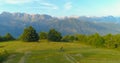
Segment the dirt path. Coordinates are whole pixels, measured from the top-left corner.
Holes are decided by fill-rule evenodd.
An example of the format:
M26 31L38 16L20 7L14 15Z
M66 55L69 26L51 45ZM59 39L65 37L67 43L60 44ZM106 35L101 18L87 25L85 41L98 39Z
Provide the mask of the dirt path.
M32 52L25 52L23 57L21 57L20 61L17 63L25 63L26 57Z
M64 55L67 60L71 63L80 63L78 62L77 61L75 58L68 54L66 54Z
M74 61L69 58L67 54L64 55L67 60L71 63L76 63Z
M13 59L16 55L14 53L12 56L11 54L8 58L8 60L3 62L4 63L8 63L13 60Z

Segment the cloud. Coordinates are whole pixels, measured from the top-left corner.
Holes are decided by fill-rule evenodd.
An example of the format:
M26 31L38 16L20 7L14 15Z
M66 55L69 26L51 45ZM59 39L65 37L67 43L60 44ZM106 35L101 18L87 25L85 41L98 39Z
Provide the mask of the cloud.
M67 2L64 6L65 10L70 10L73 6L72 7L72 2Z
M20 4L32 2L32 0L5 0L2 2L9 4Z
M39 2L41 3L35 3L38 5L29 7L28 6L29 10L31 8L37 9L50 10L58 10L60 8L56 5L51 3L43 2Z
M46 2L48 1L40 0L0 0L1 3L2 1L4 5L8 4L12 4L16 5L25 4L27 7L28 5L28 8L36 8L37 9L38 8L50 10L48 9L57 10L60 8L56 5L51 3ZM29 5L33 5L31 6L29 7Z
M55 4L49 3L44 2L39 4L42 4L40 5L46 8L57 10L59 9L58 6L54 5Z

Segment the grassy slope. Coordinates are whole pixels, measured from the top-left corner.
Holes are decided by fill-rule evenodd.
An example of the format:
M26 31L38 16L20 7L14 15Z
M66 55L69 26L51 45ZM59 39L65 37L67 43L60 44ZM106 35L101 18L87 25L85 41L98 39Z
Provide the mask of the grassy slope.
M32 43L34 42L30 43L22 42L18 41L14 41L12 42L13 41L9 42L0 43L0 46L2 46L0 49L5 49L9 52L13 53L15 54L11 54L11 55L8 59L8 60L3 63L120 63L120 52L118 51L106 49L95 48L81 44L77 43L61 43L53 42L43 41ZM59 51L62 46L63 46L63 47L65 51L63 52L61 52Z

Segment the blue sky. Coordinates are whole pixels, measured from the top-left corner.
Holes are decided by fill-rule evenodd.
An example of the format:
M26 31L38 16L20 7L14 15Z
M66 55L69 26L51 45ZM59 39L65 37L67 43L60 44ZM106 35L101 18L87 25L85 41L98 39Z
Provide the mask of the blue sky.
M4 11L11 12L19 12L23 13L38 14L48 14L54 16L108 16L106 15L120 16L120 0L0 0L0 13Z

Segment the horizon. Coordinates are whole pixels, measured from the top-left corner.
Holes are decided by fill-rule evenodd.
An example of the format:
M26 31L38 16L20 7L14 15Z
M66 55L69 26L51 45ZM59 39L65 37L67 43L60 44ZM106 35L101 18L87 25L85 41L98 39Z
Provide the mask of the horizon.
M71 0L62 0L58 2L59 1L53 0L3 0L5 1L0 0L0 2L3 2L1 3L0 4L0 13L4 12L5 11L12 13L16 13L16 12L20 13L35 14L44 14L54 16L60 17L79 16L88 16L92 17L96 16L94 17L110 16L120 16L120 8L119 10L120 3L119 5L120 1L120 0L94 0L96 1L88 0L75 0L77 1Z
M83 15L79 16L75 15L65 16L55 16L48 14L38 14L40 13L36 14L38 13L33 13L21 12L12 12L4 11L0 13L0 14L4 13L8 13L12 14L17 13L23 14L34 15L46 15L57 18L75 18L84 17L91 18L98 17L96 18L105 17L118 17L119 19L120 16L107 15L105 16L85 16Z

